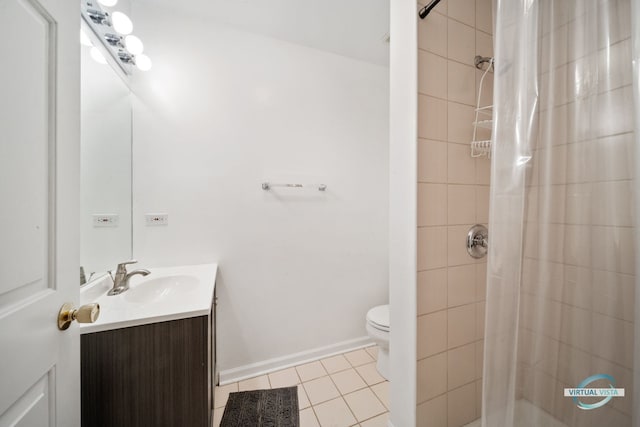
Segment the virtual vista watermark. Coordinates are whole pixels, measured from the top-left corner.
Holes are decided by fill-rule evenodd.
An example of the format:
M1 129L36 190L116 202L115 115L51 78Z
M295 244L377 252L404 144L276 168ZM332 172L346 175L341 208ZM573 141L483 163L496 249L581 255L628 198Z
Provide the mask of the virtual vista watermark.
M574 402L578 408L585 410L591 410L599 408L607 404L614 397L625 397L625 388L616 388L616 381L611 375L605 374L596 374L585 379L575 388L564 388L564 397L572 397ZM609 388L588 388L587 386L592 383L603 379L609 383ZM582 398L602 398L602 400L592 403L586 403L580 400Z

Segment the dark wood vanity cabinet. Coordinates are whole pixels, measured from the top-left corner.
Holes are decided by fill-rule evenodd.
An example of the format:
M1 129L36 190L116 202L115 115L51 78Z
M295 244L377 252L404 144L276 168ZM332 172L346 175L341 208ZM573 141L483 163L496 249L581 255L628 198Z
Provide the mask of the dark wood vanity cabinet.
M81 405L83 427L172 426L207 427L211 425L211 418L213 397L215 356L214 313L212 308L209 315L149 324L81 335Z

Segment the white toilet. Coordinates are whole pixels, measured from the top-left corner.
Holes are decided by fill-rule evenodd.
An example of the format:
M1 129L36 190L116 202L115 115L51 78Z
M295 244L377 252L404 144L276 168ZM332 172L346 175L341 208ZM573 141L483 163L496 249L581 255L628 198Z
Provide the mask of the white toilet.
M378 346L378 359L376 367L380 375L389 381L389 333L390 329L389 314L389 305L381 305L373 308L368 311L366 318L366 329L368 334L371 338Z

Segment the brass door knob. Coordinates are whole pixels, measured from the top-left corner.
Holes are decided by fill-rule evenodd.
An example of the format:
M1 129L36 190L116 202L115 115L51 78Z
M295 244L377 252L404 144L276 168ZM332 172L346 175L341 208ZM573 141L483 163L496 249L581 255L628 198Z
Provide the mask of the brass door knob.
M93 323L98 319L100 311L100 306L96 303L92 303L84 305L77 309L73 308L73 303L66 303L60 308L58 319L58 328L61 330L66 330L74 320L78 321L80 323Z

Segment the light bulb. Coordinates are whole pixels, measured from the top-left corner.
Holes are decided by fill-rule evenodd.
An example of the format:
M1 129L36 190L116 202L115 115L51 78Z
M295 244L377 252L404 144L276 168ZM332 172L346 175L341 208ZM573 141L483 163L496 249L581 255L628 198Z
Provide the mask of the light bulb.
M126 35L131 33L133 29L133 24L129 17L121 12L117 11L112 13L112 21L114 29L119 33L123 35Z
M85 46L91 47L94 45L86 34L83 29L80 29L80 43Z
M119 0L98 0L98 2L104 6L108 7L112 7L116 5L118 1Z
M90 54L93 59L97 62L101 64L107 64L106 58L104 56L100 50L96 47L92 47L90 51Z
M130 53L134 55L138 55L142 53L144 48L142 42L139 38L134 35L127 35L125 38L125 44L126 48Z
M141 55L136 55L135 58L137 68L143 71L147 71L151 69L152 67L152 62L149 57L143 54L139 54Z

